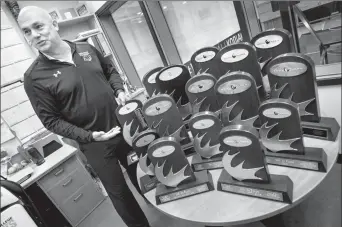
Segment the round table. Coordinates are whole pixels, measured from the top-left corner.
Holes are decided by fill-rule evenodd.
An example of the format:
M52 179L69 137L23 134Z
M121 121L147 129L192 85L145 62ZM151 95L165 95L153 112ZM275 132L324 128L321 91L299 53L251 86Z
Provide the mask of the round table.
M308 147L319 147L324 149L327 155L327 173L270 165L269 170L270 174L286 175L290 177L293 182L293 200L292 204L277 202L235 194L217 191L217 182L222 169L210 171L212 175L214 184L215 190L160 205L156 205L155 194L155 189L145 194L146 199L156 208L162 212L172 217L207 226L224 226L244 224L256 222L273 216L281 213L295 206L309 196L325 178L331 170L333 165L336 161L338 153L341 148L340 142L341 140L341 131L335 142L327 141L304 137L304 144ZM137 171L138 183L140 178L145 175L138 165ZM191 162L192 156L187 159ZM257 222L255 226L261 226Z

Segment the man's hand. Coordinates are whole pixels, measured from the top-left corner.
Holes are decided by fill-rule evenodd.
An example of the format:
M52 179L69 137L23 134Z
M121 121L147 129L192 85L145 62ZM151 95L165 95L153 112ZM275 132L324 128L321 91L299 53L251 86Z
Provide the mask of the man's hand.
M117 100L119 105L120 105L124 106L126 102L127 101L129 100L129 96L124 93L126 92L122 91L118 94Z
M95 141L105 141L110 139L114 137L120 133L121 132L121 128L117 126L116 126L106 133L102 131L98 132L99 131L92 132L92 136Z

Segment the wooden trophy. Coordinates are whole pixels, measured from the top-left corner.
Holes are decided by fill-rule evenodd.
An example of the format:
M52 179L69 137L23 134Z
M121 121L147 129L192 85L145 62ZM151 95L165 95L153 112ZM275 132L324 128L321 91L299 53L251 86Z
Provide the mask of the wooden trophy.
M163 69L163 67L158 67L156 68L155 68L150 71L143 76L142 81L148 95L151 97L155 95L160 94L161 92L159 88L156 83L156 77L159 72L159 71Z
M250 42L256 47L258 59L262 72L266 75L266 66L269 61L278 56L282 54L287 53L294 52L294 48L293 39L291 33L284 29L272 28L274 29L267 30L256 35Z
M187 155L194 152L192 149L186 149L190 146L188 145L192 146L192 142L187 132L183 122L182 118L178 109L175 102L172 97L166 94L161 94L153 97L146 101L143 106L143 114L146 121L150 129L154 129L160 137L166 136L170 136L175 137L178 142L182 145Z
M218 133L222 128L222 124L221 122L215 113L207 111L194 114L189 122L189 127L192 134L194 138L193 140L194 148L197 154L193 156L192 163L192 167L194 171L198 171L215 169L222 168L222 157L223 153L221 149L220 150L219 133Z
M194 173L178 141L173 137L162 137L152 142L148 148L148 156L155 167L155 175L160 183L157 185L156 192L156 201L157 205L169 202L202 193L210 191L214 189L211 175L207 171L203 171Z
M268 169L260 142L257 130L254 128L242 125L234 125L225 127L221 130L219 138L222 149L225 153L222 160L224 169L222 171L218 181L218 190L220 191L239 194L287 203L292 203L293 183L288 176L280 175L270 175Z
M132 142L134 137L140 132L146 129L147 125L145 121L141 112L142 104L139 100L130 100L126 102L125 106L118 106L116 110L116 115L119 122L122 128L122 131L123 137L127 143L131 146L132 146ZM127 155L127 159L128 165L130 165L138 161L138 157L134 151L132 151Z
M303 54L293 53L289 53L287 54L283 54L273 59L267 66L267 72L271 87L271 98L283 98L288 99L298 104L300 116L302 121L302 129L305 136L317 138L331 141L335 141L339 131L340 127L335 118L321 117L320 114L320 109L318 100L316 76L314 63L311 58Z
M227 74L219 79L216 84L215 87L216 94L219 105L222 107L221 112L221 120L224 126L227 126L235 124L242 124L257 128L261 126L258 117L258 110L260 103L256 85L255 81L249 73L240 71L236 71Z
M137 155L139 159L139 165L141 169L146 175L140 178L140 184L142 193L146 193L151 190L155 188L158 182L157 178L155 177L154 170L154 166L148 157L147 150L150 143L159 138L159 136L156 132L155 130L148 129L144 131L143 131L136 135L133 139L133 148Z
M192 114L204 111L218 112L219 113L221 109L217 101L216 93L214 87L216 83L215 77L207 73L201 73L188 80L185 87L187 95L192 106Z
M156 82L158 86L163 94L169 94L173 98L180 113L184 121L188 120L191 116L191 105L185 91L185 86L187 82L190 78L190 74L186 66L182 65L174 65L163 68L159 73L156 78Z
M297 104L287 99L271 99L262 103L259 109L259 114L262 125L259 131L261 140L263 145L266 149L265 153L267 163L277 165L310 170L322 172L326 172L327 164L327 156L322 148L306 147L304 145L299 112Z
M227 72L238 71L243 71L249 73L254 79L256 83L260 99L264 99L266 94L265 89L263 84L263 80L261 70L257 58L256 48L249 43L245 42L243 43L239 43L228 46L219 51L217 55L219 66L220 71L221 75L225 75Z
M216 47L205 47L200 49L193 54L191 58L191 64L193 68L195 74L201 73L205 72L213 76L217 79L221 76L220 72L218 68L218 64L217 59L215 57L219 51Z

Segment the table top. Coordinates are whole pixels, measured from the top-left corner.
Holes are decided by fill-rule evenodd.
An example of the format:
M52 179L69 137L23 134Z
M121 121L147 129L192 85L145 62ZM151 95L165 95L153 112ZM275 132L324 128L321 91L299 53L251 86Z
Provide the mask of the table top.
M27 188L28 187L40 179L59 165L77 153L77 149L71 146L64 143L62 143L63 146L45 158L45 162L39 166L36 165L32 163L28 165L28 167L33 169L33 172L30 178L29 178L20 184L23 188ZM19 175L22 170L23 172L22 176L25 176L25 167L24 169L19 171ZM9 180L14 180L10 178L12 177L8 177Z
M286 175L290 177L294 184L293 193L293 203L289 204L229 193L217 191L217 182L222 170L214 170L210 171L213 178L215 190L210 192L204 193L163 204L157 206L155 199L155 189L145 194L145 196L157 209L166 214L173 217L208 226L227 225L233 225L244 224L258 221L275 215L283 212L298 204L311 194L316 187L322 182L330 171L337 158L338 153L341 148L340 142L341 140L341 131L335 142L328 141L304 137L304 144L308 147L319 147L324 149L327 155L327 172L325 173L279 166L268 165L270 174ZM138 180L144 175L138 164L137 173ZM192 156L187 159L191 162Z

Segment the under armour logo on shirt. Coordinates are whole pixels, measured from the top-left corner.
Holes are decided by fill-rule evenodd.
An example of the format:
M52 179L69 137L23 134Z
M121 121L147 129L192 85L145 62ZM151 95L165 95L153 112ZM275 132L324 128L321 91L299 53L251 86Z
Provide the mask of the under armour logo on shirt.
M59 74L60 76L61 72L59 71L58 71L54 74L52 75L57 78Z

